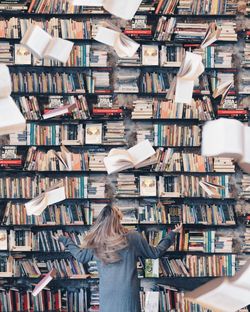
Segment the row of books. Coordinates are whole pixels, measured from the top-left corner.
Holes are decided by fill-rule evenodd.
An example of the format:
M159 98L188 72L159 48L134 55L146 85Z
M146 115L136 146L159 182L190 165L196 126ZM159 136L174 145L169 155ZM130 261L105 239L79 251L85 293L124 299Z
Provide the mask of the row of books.
M181 205L168 204L152 202L145 203L127 202L123 203L119 201L116 204L123 214L122 223L159 224L176 224L181 222L185 224L223 225L230 225L235 224L234 207L228 204L190 205L185 204ZM93 223L94 219L105 205L105 203L94 203L94 202L82 204L66 204L50 205L38 216L28 216L26 208L23 204L9 202L6 206L2 219L1 224L6 225L82 225L86 224L89 225Z
M243 239L242 251L248 253L250 252L250 227L246 227L244 234Z
M13 17L7 20L0 20L0 38L14 38L18 39L23 36L31 23L39 26L53 36L65 39L90 39L95 36L97 26L100 21L90 18L80 19L69 19L52 17L46 20L18 18ZM173 40L182 41L187 39L195 41L202 41L206 33L209 24L199 20L191 23L189 22L180 22L175 18L160 17L157 24L155 33L152 32L152 25L148 25L148 21L144 22L147 24L146 29L144 25L141 29L142 24L136 23L133 20L128 22L124 30L125 34L135 38L142 38L153 39L157 41L169 41ZM234 21L222 20L217 20L218 27L222 29L219 40L226 41L237 41L236 24ZM147 18L145 15L145 21ZM190 29L193 31L190 33Z
M13 73L11 74L13 85L13 92L42 93L98 93L111 93L112 91L110 84L110 73L105 71L90 71L90 70L85 73L81 72L82 73L51 73L45 72L41 73L31 72L25 72Z
M9 312L12 311L20 312L24 311L45 312L52 311L71 312L75 311L84 312L89 312L88 308L89 308L88 302L89 292L86 288L81 288L73 290L62 289L62 288L53 291L49 290L43 290L36 296L32 295L31 291L20 290L14 286L9 289L1 289L0 294L0 307L1 311Z
M23 45L19 44L12 44L9 42L2 42L0 49L0 63L12 65L21 65L44 66L58 66L97 67L108 67L108 52L104 50L98 49L89 45L74 45L69 58L66 63L60 63L60 62L48 59L39 59L32 55L30 51L26 49Z
M6 250L22 252L23 251L42 251L55 252L64 251L65 249L63 245L53 238L55 234L68 236L78 245L82 245L84 240L85 233L82 229L72 232L68 232L60 230L45 230L32 232L31 230L16 229L16 230L5 230L1 230L1 236L2 238L0 246L0 250ZM179 236L175 238L175 244L168 250L171 251L201 252L210 253L232 253L233 249L233 233L229 234L225 232L202 230L184 230ZM142 232L142 233L148 242L153 245L157 245L166 234L166 230L158 231L149 229Z
M230 255L216 256L218 255L208 256L187 255L186 257L177 259L169 258L165 257L160 259L145 259L145 277L152 278L157 278L161 276L166 277L192 277L223 276L233 276L235 273L235 269L236 255L228 254Z

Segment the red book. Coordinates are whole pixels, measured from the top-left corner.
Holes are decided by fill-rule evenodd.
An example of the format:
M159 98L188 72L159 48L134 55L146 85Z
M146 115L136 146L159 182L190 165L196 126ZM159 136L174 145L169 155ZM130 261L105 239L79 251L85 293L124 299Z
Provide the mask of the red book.
M127 35L150 35L152 34L152 30L124 30L124 33Z
M239 115L244 114L244 115L248 113L248 111L246 110L227 110L219 109L218 111L218 115Z
M20 159L0 159L0 165L22 165L22 160Z
M122 109L107 109L97 108L93 108L93 113L96 114L118 114L122 113Z

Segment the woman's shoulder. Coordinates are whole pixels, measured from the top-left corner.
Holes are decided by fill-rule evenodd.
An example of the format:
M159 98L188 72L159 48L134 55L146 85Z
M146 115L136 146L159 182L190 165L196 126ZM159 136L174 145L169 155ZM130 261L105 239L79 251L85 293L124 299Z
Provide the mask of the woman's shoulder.
M128 240L131 241L138 240L138 239L141 235L140 233L134 230L130 230L125 234Z

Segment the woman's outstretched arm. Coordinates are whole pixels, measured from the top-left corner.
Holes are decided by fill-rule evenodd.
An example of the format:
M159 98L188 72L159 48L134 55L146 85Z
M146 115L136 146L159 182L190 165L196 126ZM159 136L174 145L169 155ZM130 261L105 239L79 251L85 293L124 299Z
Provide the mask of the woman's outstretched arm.
M132 237L132 242L134 245L135 250L138 257L149 258L156 259L162 257L169 247L174 243L175 234L181 231L182 225L177 225L176 228L163 238L156 247L149 244L141 234L135 231Z
M66 249L68 249L71 254L73 255L76 260L82 263L86 263L92 260L93 258L93 253L91 249L83 249L81 248L73 242L71 238L64 236L59 236L58 239L58 241L64 245Z

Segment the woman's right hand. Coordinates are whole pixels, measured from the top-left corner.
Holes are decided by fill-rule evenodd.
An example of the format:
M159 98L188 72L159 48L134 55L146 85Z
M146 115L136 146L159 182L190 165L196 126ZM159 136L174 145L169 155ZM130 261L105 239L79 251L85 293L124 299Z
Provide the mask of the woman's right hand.
M182 230L182 223L175 225L175 229L174 227L173 232L178 233L180 233Z
M60 236L58 234L54 234L53 236L52 234L52 238L58 241Z

